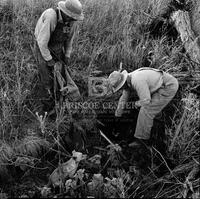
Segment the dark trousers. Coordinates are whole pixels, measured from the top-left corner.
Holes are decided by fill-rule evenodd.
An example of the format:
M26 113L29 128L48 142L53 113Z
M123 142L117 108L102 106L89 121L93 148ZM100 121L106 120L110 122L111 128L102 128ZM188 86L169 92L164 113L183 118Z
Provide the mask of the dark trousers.
M38 68L40 81L41 83L41 85L43 85L45 89L52 89L53 87L54 80L53 73L54 69L53 67L49 67L47 64L47 63L42 56L38 46L36 42L35 41L34 49L37 61Z
M43 95L45 99L46 95L46 93L48 89L50 90L52 94L52 98L43 100L43 104L47 104L47 107L51 107L53 103L52 101L55 101L55 96L58 101L61 95L60 90L60 86L56 79L56 88L54 88L54 68L48 66L46 61L44 60L42 56L39 48L37 43L35 42L34 50L37 61L38 68L40 80L41 87L42 87L44 91ZM69 73L65 68L66 67L62 65L61 70L62 71L60 71L63 78L65 79L66 83L67 84L63 86L67 86L68 90L67 98L71 101L76 101L80 99L80 93L78 88L75 83L71 77ZM53 59L56 61L58 61L63 60L64 56L63 52L59 53L59 56L57 56L52 55ZM60 60L58 60L58 57L59 57Z
M39 85L40 89L39 94L40 99L43 105L43 111L48 111L52 110L55 104L54 91L54 68L48 66L46 61L43 58L40 51L38 46L36 42L34 44L34 51L37 63L38 68L39 80L40 80ZM48 89L51 93L51 96L48 91Z

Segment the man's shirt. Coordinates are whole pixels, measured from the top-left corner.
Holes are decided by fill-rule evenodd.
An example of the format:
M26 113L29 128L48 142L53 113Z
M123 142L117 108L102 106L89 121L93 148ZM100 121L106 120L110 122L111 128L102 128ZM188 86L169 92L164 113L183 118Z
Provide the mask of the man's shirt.
M63 23L61 15L59 10L59 16L57 20L57 15L55 10L51 8L50 8L46 10L45 10L40 17L36 25L35 32L35 37L39 47L41 53L44 60L48 61L52 59L52 57L50 51L48 47L48 44L50 40L51 34L55 29L58 21ZM71 30L70 35L70 37L66 43L64 44L65 54L66 57L70 57L72 50L72 46L73 40L77 30L76 22L72 22L74 23Z
M116 116L120 117L123 113L123 111L125 107L125 105L129 98L131 90L131 88L136 91L139 98L139 101L142 106L148 105L150 103L151 99L151 95L160 88L163 84L163 75L161 71L154 69L143 69L141 68L129 73L130 82L128 83L129 89L124 89L122 95L119 100L117 109L115 113Z

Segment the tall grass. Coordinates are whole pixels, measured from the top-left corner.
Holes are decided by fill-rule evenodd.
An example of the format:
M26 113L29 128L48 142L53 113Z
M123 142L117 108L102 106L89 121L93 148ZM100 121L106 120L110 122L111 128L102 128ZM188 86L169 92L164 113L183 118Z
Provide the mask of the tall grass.
M150 51L154 54L152 66L174 73L179 72L186 65L192 63L186 63L180 53L181 48L179 43L174 43L169 47L165 37L155 40L150 39L141 34L138 28L142 24L148 24L152 19L165 10L169 1L161 0L80 0L83 4L85 17L83 21L79 25L79 33L75 39L69 67L74 70L72 74L76 82L80 81L84 89L80 90L83 92L87 85L87 79L93 69L98 69L108 73L119 67L120 62L123 62L123 67L130 71L143 66L144 60ZM56 7L57 0L6 0L0 2L0 89L0 138L2 141L3 154L9 154L9 159L13 152L9 146L15 146L16 140L21 139L23 143L28 132L26 123L31 120L27 114L26 102L31 93L34 95L33 90L37 80L37 67L33 51L34 37L34 30L37 20L42 12L47 8L52 7ZM198 156L199 138L199 130L198 126L199 118L199 101L194 95L190 95L186 92L181 108L176 112L177 116L173 123L166 131L169 138L169 145L170 147L176 131L180 123L182 115L184 111L184 106L189 109L186 113L183 123L174 142L172 150L169 154L176 165L191 161L194 157L196 160ZM0 162L6 162L4 155L3 155ZM28 111L34 113L34 107Z
M75 49L74 54L77 57L73 57L74 63L80 70L85 69L101 68L108 71L112 68L117 68L120 62L122 61L126 64L131 64L134 60L133 52L131 49L133 26L130 22L131 21L134 7L133 1L119 1L113 0L97 1L87 0L84 2L85 12L85 18L80 28L79 36L75 43Z

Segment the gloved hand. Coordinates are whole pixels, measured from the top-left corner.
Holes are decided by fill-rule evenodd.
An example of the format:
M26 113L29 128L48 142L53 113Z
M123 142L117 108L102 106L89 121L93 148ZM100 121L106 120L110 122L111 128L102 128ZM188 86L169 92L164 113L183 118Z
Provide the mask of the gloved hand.
M54 67L55 63L56 62L52 59L48 61L47 62L47 66L52 67Z
M62 66L61 62L56 62L54 65L54 69L55 71L59 71L60 72L62 68Z
M121 117L123 112L122 113L122 109L116 109L115 113L115 117L118 118L120 118Z

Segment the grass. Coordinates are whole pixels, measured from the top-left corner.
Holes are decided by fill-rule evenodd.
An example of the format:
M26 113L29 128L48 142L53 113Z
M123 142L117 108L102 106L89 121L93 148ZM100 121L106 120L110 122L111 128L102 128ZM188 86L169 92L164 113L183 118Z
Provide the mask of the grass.
M0 172L2 173L7 170L6 164L11 164L14 156L16 158L18 153L38 156L41 147L51 148L50 142L54 144L59 140L59 131L69 131L70 116L60 112L61 117L56 119L56 123L46 123L43 129L51 139L44 137L40 131L40 125L35 114L37 104L32 98L34 95L34 88L37 83L37 67L33 51L34 43L34 30L37 20L44 9L56 6L56 1L51 0L47 1L43 0L9 0L0 2L0 86L1 84L0 93L1 103L0 116L0 135L1 141ZM69 67L72 69L72 75L78 85L85 100L87 100L87 81L92 71L96 69L104 71L107 74L118 67L121 61L124 68L130 71L143 66L146 58L149 52L153 52L153 59L152 66L173 73L179 73L184 68L188 69L192 64L190 60L185 59L181 52L182 47L180 41L175 42L170 45L165 37L154 40L141 34L139 27L143 24L148 24L155 17L166 9L168 1L162 0L100 0L82 0L84 10L85 18L80 25L79 34L75 39ZM194 95L190 94L189 87L183 86L181 89L181 94L182 102L179 98L175 99L177 108L174 118L171 118L173 124L165 127L168 138L169 155L177 167L184 165L188 163L195 162L199 164L198 156L199 152L199 99ZM179 174L174 178L169 178L167 182L172 185L165 187L165 182L161 188L154 188L152 195L154 197L169 197L181 195L186 178L190 171ZM88 127L85 120L84 127L91 130L92 122L88 118ZM162 179L158 178L154 181L151 177L152 186L157 183ZM144 191L149 185L146 180L143 185ZM130 195L125 196L136 195L137 190L136 186L134 192ZM28 139L30 139L31 145L26 144ZM54 129L58 134L51 134ZM125 193L128 194L126 190L129 186L125 187ZM199 189L199 187L194 185L194 188ZM181 183L177 184L177 178ZM186 110L183 118L184 109ZM83 116L88 113L82 113ZM132 183L137 184L134 180ZM29 102L31 106L27 106ZM199 178L191 181L199 180ZM173 136L177 133L176 137Z

